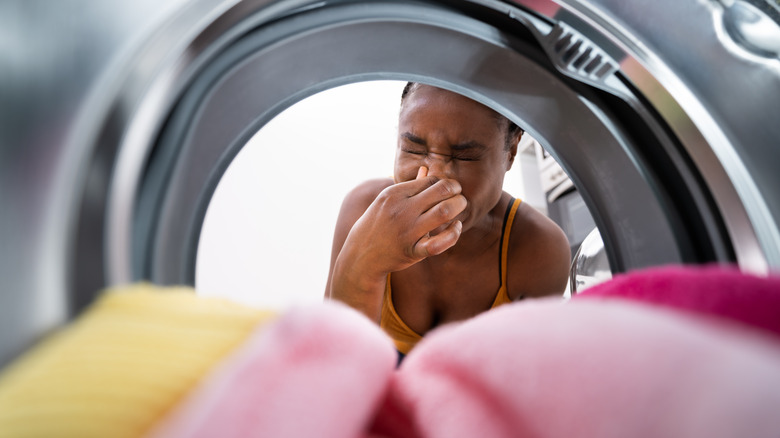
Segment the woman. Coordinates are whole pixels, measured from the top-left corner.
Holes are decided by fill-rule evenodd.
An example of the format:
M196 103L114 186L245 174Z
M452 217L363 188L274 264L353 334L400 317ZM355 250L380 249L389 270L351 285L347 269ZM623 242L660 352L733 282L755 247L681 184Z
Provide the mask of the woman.
M502 304L526 298L562 294L567 280L570 257L569 245L563 231L547 217L502 190L504 175L512 166L523 131L507 119L484 105L452 92L423 84L408 83L402 95L394 178L367 181L350 192L344 200L336 226L326 296L342 301L379 323L394 340L399 352L406 354L425 333L442 324L465 319Z

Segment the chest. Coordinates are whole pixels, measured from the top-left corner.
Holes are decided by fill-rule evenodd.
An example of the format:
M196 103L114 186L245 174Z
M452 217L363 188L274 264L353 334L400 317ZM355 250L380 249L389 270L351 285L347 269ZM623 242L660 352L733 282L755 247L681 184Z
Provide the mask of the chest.
M393 304L398 314L407 325L421 335L440 324L466 319L490 309L499 291L501 284L499 245L495 244L482 254L464 260L448 259L427 260L405 270L391 274L391 284Z

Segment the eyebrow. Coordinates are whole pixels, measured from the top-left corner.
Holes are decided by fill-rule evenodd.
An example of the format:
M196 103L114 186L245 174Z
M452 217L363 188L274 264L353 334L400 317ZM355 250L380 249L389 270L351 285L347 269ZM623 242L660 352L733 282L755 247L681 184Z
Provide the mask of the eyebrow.
M460 151L477 149L480 150L484 150L488 148L481 143L473 140L460 143L454 144L449 147L455 151ZM412 142L423 146L427 146L426 140L409 132L404 132L401 136L406 139Z
M451 149L457 151L470 150L474 149L483 150L487 149L487 147L481 143L472 140L462 143L451 145Z

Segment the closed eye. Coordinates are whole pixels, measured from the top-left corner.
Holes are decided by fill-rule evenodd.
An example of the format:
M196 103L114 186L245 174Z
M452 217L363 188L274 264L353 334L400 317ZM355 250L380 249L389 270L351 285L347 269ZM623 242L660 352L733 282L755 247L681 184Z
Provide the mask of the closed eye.
M456 150L451 157L456 160L461 161L479 161L483 155L483 150L471 148L468 148L464 150Z
M452 158L453 158L459 161L479 161L480 159L488 148L479 142L473 141L469 141L463 143L451 145L453 152Z

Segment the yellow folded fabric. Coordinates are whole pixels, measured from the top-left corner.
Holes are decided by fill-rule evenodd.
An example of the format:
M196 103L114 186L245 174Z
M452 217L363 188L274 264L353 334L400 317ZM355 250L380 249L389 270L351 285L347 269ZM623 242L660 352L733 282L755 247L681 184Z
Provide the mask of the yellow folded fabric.
M198 297L190 288L158 288L143 284L107 292L87 311L70 325L32 349L0 374L0 437L139 437L146 432L173 407L217 364L246 339L255 328L273 318L274 313L236 304L222 299Z

